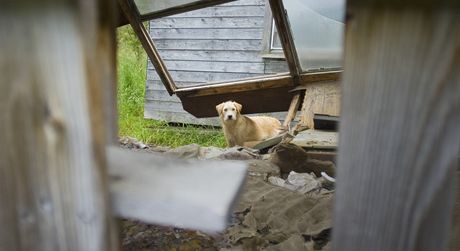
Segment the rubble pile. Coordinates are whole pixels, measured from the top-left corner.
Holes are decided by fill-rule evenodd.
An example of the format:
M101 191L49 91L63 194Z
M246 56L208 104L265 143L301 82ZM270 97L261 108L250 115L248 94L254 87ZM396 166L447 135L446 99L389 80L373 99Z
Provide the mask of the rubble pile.
M327 161L318 161L306 159L302 149L290 144L280 144L267 154L259 154L252 149L237 147L225 149L213 147L201 147L197 145L189 145L173 149L161 149L162 154L183 158L246 161L249 167L247 180L240 197L234 206L233 215L230 225L225 232L217 235L209 235L196 231L190 231L167 227L153 226L127 220L123 221L122 236L123 250L270 250L328 250L332 226L333 186L330 181L321 176L321 172L334 175L334 163Z

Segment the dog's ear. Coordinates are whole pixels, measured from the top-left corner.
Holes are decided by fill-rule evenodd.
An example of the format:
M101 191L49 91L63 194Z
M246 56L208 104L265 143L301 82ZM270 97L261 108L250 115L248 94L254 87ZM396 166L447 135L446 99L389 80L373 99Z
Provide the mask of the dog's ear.
M217 104L216 109L219 115L223 114L222 113L223 108L224 104L225 103L222 103L218 105Z
M233 103L235 106L239 114L240 112L241 114L242 106L242 105L236 102L233 102Z

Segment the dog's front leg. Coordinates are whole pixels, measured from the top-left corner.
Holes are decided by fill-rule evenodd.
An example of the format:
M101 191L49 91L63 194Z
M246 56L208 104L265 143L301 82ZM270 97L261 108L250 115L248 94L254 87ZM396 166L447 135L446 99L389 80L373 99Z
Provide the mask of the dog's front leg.
M236 145L236 142L234 138L229 138L228 137L227 142L228 147L232 147Z

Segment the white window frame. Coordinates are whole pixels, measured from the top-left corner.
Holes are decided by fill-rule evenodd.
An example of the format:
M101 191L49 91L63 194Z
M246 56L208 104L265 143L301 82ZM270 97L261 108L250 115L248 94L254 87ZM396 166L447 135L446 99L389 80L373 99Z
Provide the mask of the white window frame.
M265 10L264 27L262 43L262 47L261 56L268 59L272 58L277 59L285 59L282 47L275 47L273 46L274 38L275 25L268 0L266 1Z

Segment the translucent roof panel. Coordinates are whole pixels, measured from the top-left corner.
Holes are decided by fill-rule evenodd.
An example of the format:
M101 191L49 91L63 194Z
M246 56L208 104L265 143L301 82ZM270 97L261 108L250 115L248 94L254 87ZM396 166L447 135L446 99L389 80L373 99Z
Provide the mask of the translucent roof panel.
M199 2L196 0L134 0L135 3L141 15L147 14L153 12L154 12L181 5L188 4L194 2Z
M345 0L284 0L283 2L287 12L296 48L303 71L332 68L338 68L342 66L341 58L342 58L343 37L344 29Z

